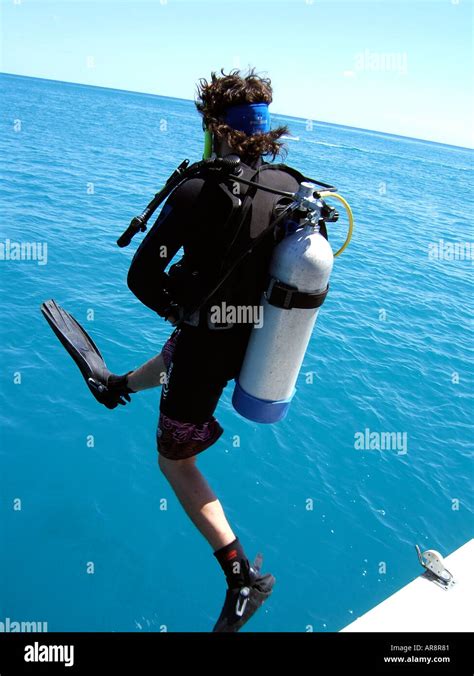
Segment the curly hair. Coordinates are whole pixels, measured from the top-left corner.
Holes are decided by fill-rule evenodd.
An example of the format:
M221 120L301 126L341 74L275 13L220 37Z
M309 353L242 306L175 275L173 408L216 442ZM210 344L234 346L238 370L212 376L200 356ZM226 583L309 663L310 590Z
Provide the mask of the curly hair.
M249 136L245 132L234 129L225 123L223 119L227 108L235 105L255 103L271 103L273 93L270 79L258 76L252 67L245 76L237 68L226 74L221 68L221 76L212 71L210 82L201 77L197 86L197 97L195 103L203 118L203 126L211 131L218 141L224 141L243 159L254 160L263 155L271 155L273 160L281 152L284 144L278 140L289 131L286 126L280 126L266 133L261 133Z

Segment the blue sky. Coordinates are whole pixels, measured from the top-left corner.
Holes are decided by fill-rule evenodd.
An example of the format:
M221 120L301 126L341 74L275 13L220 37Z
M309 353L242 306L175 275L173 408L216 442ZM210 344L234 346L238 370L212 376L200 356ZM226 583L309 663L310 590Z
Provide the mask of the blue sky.
M2 53L0 69L5 72L193 99L197 78L208 77L211 71L251 65L272 78L275 92L272 110L282 114L382 131L458 145L473 147L473 99L472 0L374 0L370 1L276 0L211 0L63 0L52 2L41 0L2 0Z

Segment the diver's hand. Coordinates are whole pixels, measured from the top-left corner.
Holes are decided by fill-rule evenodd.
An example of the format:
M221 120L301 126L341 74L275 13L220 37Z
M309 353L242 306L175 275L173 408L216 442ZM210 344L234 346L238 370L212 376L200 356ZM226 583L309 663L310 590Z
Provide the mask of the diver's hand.
M105 381L101 382L93 378L88 379L89 387L93 388L98 401L110 409L114 409L119 405L126 405L126 403L131 401L130 394L135 392L128 387L127 378L131 371L123 375L118 376L114 374L110 374Z

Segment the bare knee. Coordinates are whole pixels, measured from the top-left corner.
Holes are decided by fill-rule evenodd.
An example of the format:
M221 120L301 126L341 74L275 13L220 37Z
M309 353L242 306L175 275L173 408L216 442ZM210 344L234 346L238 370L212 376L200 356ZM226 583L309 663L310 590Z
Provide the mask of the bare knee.
M185 459L179 459L173 460L166 457L161 454L158 454L158 464L162 472L166 475L168 472L173 471L185 470L195 465L196 460L196 455Z

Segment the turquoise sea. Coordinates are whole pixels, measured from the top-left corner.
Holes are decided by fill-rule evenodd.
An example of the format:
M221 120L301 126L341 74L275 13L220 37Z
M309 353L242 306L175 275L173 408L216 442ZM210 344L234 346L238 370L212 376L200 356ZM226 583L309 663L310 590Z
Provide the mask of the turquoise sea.
M77 370L39 313L40 302L52 296L84 323L115 372L130 370L160 350L171 328L136 300L126 287L126 272L139 239L122 251L114 241L183 158L200 159L203 143L200 120L191 101L3 75L1 114L1 277L0 620L47 622L49 631L210 631L225 597L223 578L208 545L191 526L158 468L154 439L159 391L147 391L119 410L106 411L92 399ZM250 556L263 551L267 569L278 578L273 597L245 629L256 631L337 631L421 573L414 545L450 553L473 536L472 467L473 409L472 259L465 245L473 241L473 151L465 149L276 115L291 128L288 163L322 181L334 183L353 206L356 226L352 245L335 263L330 295L321 312L300 376L297 395L287 419L275 426L259 426L239 417L230 406L232 387L228 387L216 413L226 432L219 442L201 456L200 463ZM6 242L40 245L37 260L11 260ZM383 433L396 432L397 446L378 450L364 441L381 439ZM334 249L344 240L345 220L331 227Z

